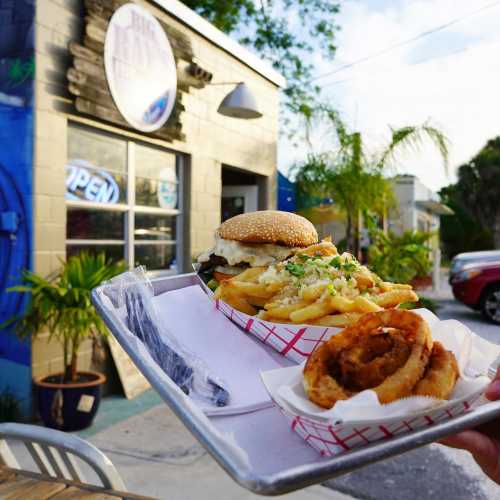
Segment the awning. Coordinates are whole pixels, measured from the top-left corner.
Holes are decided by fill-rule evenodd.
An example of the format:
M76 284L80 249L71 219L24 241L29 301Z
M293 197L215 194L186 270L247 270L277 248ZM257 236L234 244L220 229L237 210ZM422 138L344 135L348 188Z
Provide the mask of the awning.
M454 211L449 207L443 204L436 201L430 200L423 200L419 201L415 201L417 206L423 208L432 212L438 215L454 215Z

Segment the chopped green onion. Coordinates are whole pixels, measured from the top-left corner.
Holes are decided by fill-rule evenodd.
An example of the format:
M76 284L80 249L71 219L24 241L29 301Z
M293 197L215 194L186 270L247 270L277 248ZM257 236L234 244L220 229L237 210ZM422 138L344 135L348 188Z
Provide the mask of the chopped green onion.
M340 268L342 264L340 256L337 256L333 258L332 259L329 263L329 265L338 269L340 269Z
M348 262L342 265L342 270L346 272L351 272L356 270L357 269L357 265L355 263L351 262Z
M303 265L291 262L288 262L285 267L286 271L287 271L294 276L298 277L299 278L304 276L305 272Z

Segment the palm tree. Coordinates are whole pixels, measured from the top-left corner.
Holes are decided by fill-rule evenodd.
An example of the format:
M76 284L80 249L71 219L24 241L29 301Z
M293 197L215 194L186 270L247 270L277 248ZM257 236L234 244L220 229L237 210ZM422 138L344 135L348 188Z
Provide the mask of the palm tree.
M391 182L385 177L379 169L367 166L359 167L349 162L345 162L341 157L332 155L310 155L304 163L297 165L294 169L296 175L295 178L299 197L306 198L313 198L313 203L321 205L329 200L333 200L337 209L346 215L346 242L349 249L356 250L356 241L357 227L359 223L359 214L367 212L383 215L386 209L394 204L394 195Z
M310 154L306 161L293 167L299 194L323 198L332 198L338 209L346 214L346 242L349 249L357 253L358 241L357 235L361 214L367 212L383 214L394 201L394 195L391 182L385 175L389 167L393 164L398 152L405 151L417 151L426 139L430 140L437 148L443 160L445 171L448 164L448 141L444 134L427 122L419 126L407 126L399 128L391 128L391 141L378 152L369 156L364 147L361 134L357 132L349 132L336 111L325 105L318 107L306 126L306 135L308 139L312 126L318 121L326 121L338 142L335 152Z

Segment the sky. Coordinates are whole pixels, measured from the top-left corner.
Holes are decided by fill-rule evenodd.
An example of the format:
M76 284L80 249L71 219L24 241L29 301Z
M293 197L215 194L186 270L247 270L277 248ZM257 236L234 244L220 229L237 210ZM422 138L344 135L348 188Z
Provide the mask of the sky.
M435 149L428 144L417 152L400 155L395 167L398 173L410 173L419 177L424 184L435 190L456 181L456 168L477 153L488 139L500 134L500 1L487 0L342 0L341 14L336 19L342 30L337 35L337 53L334 61L326 61L317 54L313 56L317 75L321 75L364 57L371 55L457 18L466 17L454 25L390 52L317 81L322 86L324 98L334 104L351 130L360 130L368 150L375 153L389 140L389 125L395 127L421 124L427 120L446 134L450 142L449 175L445 173L443 162ZM279 147L279 169L286 173L290 165L306 156L309 148L304 144L294 149L286 138L282 138ZM330 141L320 127L313 138L313 146L316 151L328 149ZM493 4L497 5L471 16L474 11Z

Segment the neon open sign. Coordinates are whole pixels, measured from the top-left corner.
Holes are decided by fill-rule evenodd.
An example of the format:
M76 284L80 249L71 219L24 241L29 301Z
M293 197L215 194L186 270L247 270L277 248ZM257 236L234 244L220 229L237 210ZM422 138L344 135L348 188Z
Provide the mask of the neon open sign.
M66 167L66 199L75 200L83 200L102 203L113 204L119 202L120 192L119 187L116 181L108 172L96 168L88 162L84 160L71 160Z

